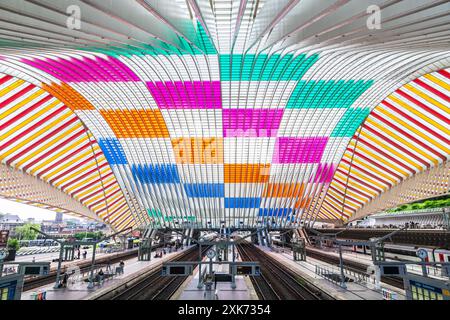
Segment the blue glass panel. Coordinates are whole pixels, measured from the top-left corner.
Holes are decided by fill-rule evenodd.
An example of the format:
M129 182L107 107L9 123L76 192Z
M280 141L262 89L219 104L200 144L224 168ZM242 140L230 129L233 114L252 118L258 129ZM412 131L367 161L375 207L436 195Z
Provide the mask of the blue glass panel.
M209 183L206 183L202 184L184 184L185 191L189 198L190 197L224 197L224 184L217 183L207 184Z
M265 216L284 217L290 215L292 212L292 208L260 208L259 212L259 216Z
M98 138L98 143L103 152L104 153L107 160L110 165L119 164L127 164L128 162L125 155L122 147L118 139L114 138L100 138L99 140Z
M176 165L174 164L140 164L138 165L132 165L132 173L135 180L139 181L144 184L155 183L179 183L180 181Z
M257 208L259 207L261 202L261 198L225 198L225 208Z

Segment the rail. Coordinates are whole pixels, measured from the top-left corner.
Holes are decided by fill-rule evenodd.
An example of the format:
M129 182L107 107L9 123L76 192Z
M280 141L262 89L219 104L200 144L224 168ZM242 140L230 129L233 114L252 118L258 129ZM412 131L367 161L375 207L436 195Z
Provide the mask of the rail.
M260 298L264 299L268 299L286 300L290 299L297 300L327 300L333 298L311 283L308 282L296 272L288 269L278 261L257 248L249 244L242 244L237 247L241 256L252 261L259 261L261 268L261 276L257 277L250 277Z
M168 300L188 277L183 276L171 277L164 277L161 275L162 271L162 263L149 270L127 279L125 282L120 284L93 298L96 300ZM181 252L168 261L183 261L196 260L198 257L198 247L196 246L182 252ZM202 255L204 254L209 247L205 247L202 251Z

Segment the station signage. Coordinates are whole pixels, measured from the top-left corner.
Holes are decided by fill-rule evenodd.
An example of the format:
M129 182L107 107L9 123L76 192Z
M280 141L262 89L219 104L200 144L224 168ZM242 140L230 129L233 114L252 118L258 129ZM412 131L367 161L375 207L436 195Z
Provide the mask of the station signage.
M0 248L6 247L7 246L7 242L9 237L9 230L0 230Z

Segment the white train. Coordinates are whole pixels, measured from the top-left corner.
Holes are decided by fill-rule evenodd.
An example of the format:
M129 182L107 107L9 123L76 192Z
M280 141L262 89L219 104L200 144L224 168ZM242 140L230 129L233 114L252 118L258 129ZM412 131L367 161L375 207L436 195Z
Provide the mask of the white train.
M444 249L424 247L396 245L390 244L385 244L384 249L386 258L396 259L396 258L404 260L404 258L413 257L417 258L417 259L410 259L416 261L418 260L417 255L417 251L420 249L423 249L427 251L428 255L425 261L428 262L450 262L450 250ZM370 248L367 246L352 246L352 251L365 254L370 254Z

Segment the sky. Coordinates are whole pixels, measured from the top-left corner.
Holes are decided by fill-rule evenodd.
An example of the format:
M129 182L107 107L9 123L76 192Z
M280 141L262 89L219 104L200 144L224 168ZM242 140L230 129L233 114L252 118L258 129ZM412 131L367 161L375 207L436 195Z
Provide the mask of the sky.
M17 215L23 220L30 218L35 218L36 221L49 220L54 220L56 215L57 214L53 211L32 206L5 199L0 199L0 212L4 214L8 213ZM65 219L70 218L74 218L65 214L63 217Z

